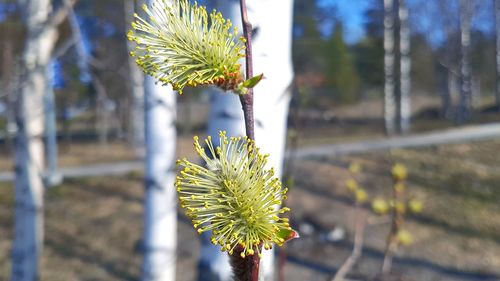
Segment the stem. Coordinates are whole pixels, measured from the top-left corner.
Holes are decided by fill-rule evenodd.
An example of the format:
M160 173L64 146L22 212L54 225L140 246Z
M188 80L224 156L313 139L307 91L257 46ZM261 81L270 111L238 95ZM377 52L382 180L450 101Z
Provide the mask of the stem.
M241 251L236 250L232 255L229 255L231 267L232 267L235 281L259 281L259 272L260 258L258 254L261 250L256 247L255 254L247 256L244 258L240 257ZM246 64L246 79L253 78L252 43L252 27L248 19L246 1L244 0L240 0L240 7L243 29L244 36L246 40L245 44L246 46L245 58ZM243 95L240 95L240 100L244 116L246 134L249 139L255 140L254 130L253 97L253 89L249 87L247 94Z
M361 206L357 202L355 213L356 211L355 220L355 231L354 244L352 252L350 256L346 260L337 272L332 280L333 281L344 281L346 276L351 270L356 263L358 259L361 255L362 251L364 236L366 221L366 216L362 212Z
M403 197L402 191L398 191L397 189L393 187L393 201L395 205L392 212L391 229L387 241L382 268L382 274L386 274L390 273L392 266L392 261L395 253L398 247L398 242L396 239L398 233L404 221L403 214L398 210L397 206L398 202L402 202L402 195ZM397 179L394 184L398 183Z
M259 281L259 272L260 258L257 253L257 249L255 249L255 254L243 258L240 256L241 252L237 250L231 255L229 255L231 267L232 267L234 281Z
M245 56L246 66L246 79L249 79L253 77L253 69L252 46L252 26L248 19L247 11L246 2L245 0L240 0L240 5L242 21L244 37L246 40L245 44L246 46L246 52ZM244 95L240 95L240 100L244 114L246 134L249 139L255 140L254 131L254 125L253 102L253 88L249 88L248 93Z

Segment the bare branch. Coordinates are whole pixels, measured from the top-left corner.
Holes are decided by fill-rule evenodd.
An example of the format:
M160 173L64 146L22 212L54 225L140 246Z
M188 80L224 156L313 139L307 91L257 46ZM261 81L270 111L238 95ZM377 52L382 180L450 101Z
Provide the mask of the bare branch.
M63 22L66 18L68 14L68 13L73 7L76 4L77 0L64 0L64 5L55 11L52 12L49 16L47 21L43 26L43 30L47 30L51 28L55 28Z
M245 57L246 55L246 79L249 79L253 77L253 66L252 43L252 26L248 18L247 11L246 0L240 0L240 6L242 22L246 48ZM240 95L240 99L244 115L246 131L246 134L249 139L255 140L254 131L253 94L253 88L249 88L248 93L244 95Z
M73 37L66 39L53 53L53 58L55 59L61 57L66 54L71 47L75 44L75 41Z
M366 223L366 218L365 214L362 214L362 210L358 205L356 208L356 221L354 243L353 250L350 256L346 260L337 272L332 280L333 281L341 281L345 280L345 276L350 272L352 268L356 263L359 257L361 256L364 238L364 234Z

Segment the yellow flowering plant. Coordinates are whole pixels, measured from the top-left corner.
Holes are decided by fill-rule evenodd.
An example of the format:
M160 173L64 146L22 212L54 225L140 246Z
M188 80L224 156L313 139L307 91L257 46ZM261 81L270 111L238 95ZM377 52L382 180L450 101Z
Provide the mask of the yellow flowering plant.
M238 35L238 31L229 20L224 19L221 13L214 10L209 14L204 6L200 6L196 3L190 4L188 0L177 0L173 1L157 0L149 7L145 5L141 6L147 16L143 18L135 13L135 20L132 24L133 30L129 31L127 35L129 40L136 42L135 50L130 55L136 58L136 63L142 68L145 73L154 77L163 84L171 84L175 90L181 93L186 86L214 85L224 90L242 94L247 93L247 88L253 87L261 80L262 74L245 81L243 75L239 61L245 54L245 39Z
M224 131L220 133L220 146L214 147L210 137L206 138L207 152L201 147L196 136L194 144L196 150L207 166L201 166L185 159L177 160L182 169L175 183L179 196L180 204L199 233L211 231L211 241L229 254L236 280L258 280L259 260L262 249L270 249L275 244L279 245L299 235L289 227L288 219L279 216L290 210L286 207L280 208L287 191L274 175L273 169L266 169L267 156L260 153L254 142L253 89L263 78L262 74L253 77L251 49L251 25L248 21L245 0L240 0L243 28L243 36L239 36L236 28L217 11L207 12L205 7L185 0L156 0L149 6L143 5L145 16L134 15L135 19L127 36L129 40L136 42L136 46L130 55L136 58L136 62L145 73L152 76L165 85L169 84L180 94L187 85L193 87L209 85L240 95L245 122L246 137L227 137ZM246 73L242 74L240 60L245 56L246 66Z
M387 199L378 198L372 202L372 208L377 214L382 215L392 210L391 217L391 228L387 238L386 248L382 267L382 271L386 273L390 272L392 265L392 260L399 246L408 246L413 242L413 238L410 232L404 228L405 220L407 213L414 213L412 214L420 213L423 209L423 202L415 198L407 199L407 195L406 181L408 178L408 170L403 164L397 163L392 168L391 172L393 180L392 193L392 198L385 200Z
M281 245L288 239L295 235L289 225L287 218L281 218L277 216L290 210L286 207L280 208L282 200L286 198L287 189L282 187L281 183L274 175L273 169L265 169L268 155L261 154L252 141L245 137L227 137L225 132L220 132L220 146L215 148L209 136L205 141L209 151L208 155L195 137L194 146L198 155L206 162L206 167L201 166L183 159L177 161L183 169L177 178L176 185L181 205L199 233L211 231L211 240L214 245L220 245L223 251L227 251L231 256L237 249L241 257L254 254L256 249L260 255L260 244L266 249L272 248L273 243Z

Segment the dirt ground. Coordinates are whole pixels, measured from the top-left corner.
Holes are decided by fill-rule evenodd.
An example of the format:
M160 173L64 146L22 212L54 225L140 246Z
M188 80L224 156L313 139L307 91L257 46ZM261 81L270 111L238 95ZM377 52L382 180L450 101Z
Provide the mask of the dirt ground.
M411 194L425 202L424 213L408 218L405 226L413 235L414 243L399 250L394 265L394 271L404 276L408 280L500 280L500 171L500 159L494 153L500 150L500 140L469 144L453 145L422 149L409 149L323 160L297 160L293 174L294 183L291 187L287 203L292 209L292 222L297 228L306 230L300 238L289 243L286 248L287 259L284 268L287 281L328 280L351 252L355 211L354 204L345 186L345 180L350 176L346 167L353 162L361 164L364 170L357 178L372 198L390 195L390 166L396 162L405 164L409 170L408 190ZM41 280L53 281L90 280L139 280L141 257L139 250L141 230L143 188L141 174L133 173L126 177L73 179L46 191L45 244L41 268ZM369 215L369 223L366 228L363 255L351 273L352 280L371 280L380 270L386 236L389 229L388 218L372 216L367 203L362 211ZM10 272L10 252L12 233L13 190L11 184L0 184L0 254L0 280L7 280ZM179 224L178 281L195 280L199 243L193 229L182 216ZM180 155L192 156L189 137L179 140ZM332 242L328 234L335 230L346 230L345 238ZM92 160L87 147L73 148L83 159ZM123 155L113 159L128 159L131 155L123 151ZM72 159L62 160L70 164Z

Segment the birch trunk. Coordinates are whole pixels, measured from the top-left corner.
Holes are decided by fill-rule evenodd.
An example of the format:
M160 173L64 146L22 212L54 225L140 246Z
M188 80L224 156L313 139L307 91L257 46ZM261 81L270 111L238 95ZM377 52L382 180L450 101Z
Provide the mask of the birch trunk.
M409 22L409 12L405 0L399 0L399 9L398 16L399 14L400 33L399 42L400 46L399 51L400 49L400 129L402 133L406 133L410 130L411 106L411 63L410 50L411 42Z
M289 103L291 96L290 87L293 75L293 69L291 59L291 37L293 0L272 1L254 0L247 2L249 17L254 29L253 53L254 69L255 74L264 73L265 79L255 88L255 128L256 142L262 152L270 154L269 167L274 167L276 176L281 178L286 136L286 124ZM212 136L214 140L218 139L218 130L226 130L230 136L245 135L245 127L239 97L228 93L215 93L212 97L212 107L209 119L208 134ZM231 280L231 271L226 253L222 253L218 247L212 245L205 234L202 239L199 280ZM241 23L240 10L238 1L223 0L218 2L218 6L225 16L231 18L232 22L238 25L241 31ZM274 272L274 258L273 251L265 251L261 263L261 275L264 280L272 280ZM280 19L276 20L276 11L280 13Z
M13 151L13 140L12 140L15 127L15 101L17 97L19 80L18 69L18 62L14 59L13 46L12 42L8 40L4 42L4 48L2 60L3 62L2 68L3 78L3 87L6 92L1 94L7 96L6 102L7 106L6 115L5 137L6 143L6 151Z
M26 2L25 10L26 14L25 22L27 29L27 36L23 53L23 59L24 67L22 72L23 80L19 95L16 121L18 129L15 147L15 193L14 238L12 252L12 271L11 280L17 281L21 280L31 281L38 280L39 275L38 270L43 242L43 199L44 189L42 176L44 163L42 138L44 117L43 98L46 85L46 71L57 37L57 29L45 25L52 9L50 0L32 0Z
M394 67L395 58L394 51L395 46L394 33L394 4L393 0L384 0L384 53L385 51L384 60L384 73L385 77L384 92L384 111L385 129L387 134L392 136L396 131L396 107L395 90Z
M472 9L470 0L460 0L460 21L461 43L461 80L461 84L459 106L457 114L457 122L461 124L470 118L471 100L471 75L470 52L471 23Z
M443 115L448 119L453 120L454 117L456 117L456 110L458 102L460 89L459 84L459 74L458 74L449 68L447 68L447 89L446 100L443 101Z
M481 92L481 80L479 76L475 75L471 77L471 109L479 109L481 106L481 99L482 101Z
M164 87L159 84L155 84L154 79L148 76L145 80L145 111L145 141L146 149L145 178L144 235L143 239L144 253L142 281L170 281L175 280L175 264L176 260L177 226L176 191L174 187L175 175L175 156L176 134L175 122L176 114L175 106L176 98L175 94L170 87Z
M145 138L144 129L144 76L142 72L136 64L134 58L129 56L128 62L129 64L129 68L131 91L131 112L129 122L129 141L134 147L139 155L144 155L144 136ZM133 15L135 10L134 0L124 0L124 6L126 18L126 28L125 32L128 32L134 19ZM133 51L134 47L134 43L127 39L127 47L129 51Z
M497 110L500 111L500 0L494 0L495 19L495 23L496 45L496 91L495 93Z
M45 186L53 186L61 183L62 177L57 171L57 155L58 157L57 141L56 107L54 97L53 80L54 73L52 67L52 66L48 65L46 69L46 88L44 97L45 135L45 150L47 157L46 161L45 180Z
M99 141L101 148L105 148L108 144L108 140L110 120L110 111L107 106L108 99L106 93L106 88L96 73L97 72L91 70L91 62L93 58L87 54L85 48L81 30L76 13L72 8L68 12L68 16L71 29L74 40L77 53L79 57L78 65L81 75L90 78L96 92L96 121L95 128L97 132ZM71 0L63 0L67 3Z

